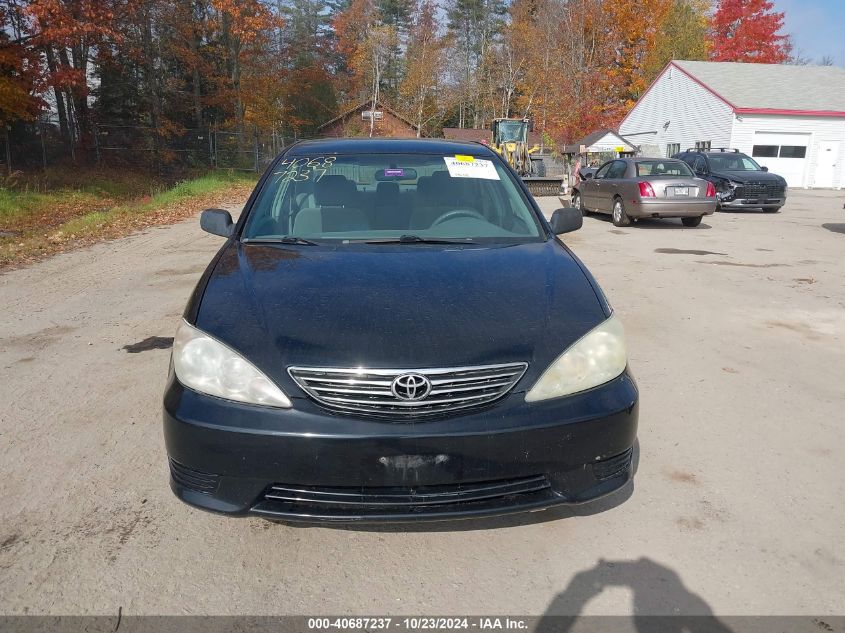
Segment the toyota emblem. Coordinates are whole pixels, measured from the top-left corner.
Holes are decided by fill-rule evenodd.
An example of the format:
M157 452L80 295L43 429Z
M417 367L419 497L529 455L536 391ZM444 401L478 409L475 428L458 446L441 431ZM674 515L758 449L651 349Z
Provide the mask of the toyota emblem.
M396 398L405 401L418 401L423 399L430 393L432 386L430 381L426 376L415 373L408 373L397 376L391 383L391 391Z

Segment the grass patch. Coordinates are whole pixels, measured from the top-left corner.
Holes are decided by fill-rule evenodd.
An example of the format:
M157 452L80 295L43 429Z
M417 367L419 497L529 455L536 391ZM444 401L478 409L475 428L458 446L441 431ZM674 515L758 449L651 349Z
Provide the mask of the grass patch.
M95 179L81 186L61 188L44 192L0 188L0 268L26 263L47 255L101 240L118 237L147 226L178 221L195 213L205 206L225 201L242 203L258 179L255 173L213 172L168 187L129 177L116 180L109 185Z
M89 192L75 191L48 193L40 193L13 191L6 189L0 189L0 231L14 235L21 235L41 229L45 230L54 227L87 210L113 206L117 200Z
M201 177L181 182L166 190L152 196L150 200L145 206L149 208L153 208L174 203L185 198L204 196L215 192L228 185L248 183L254 185L257 179L253 174L246 178L243 173L233 172L213 172Z

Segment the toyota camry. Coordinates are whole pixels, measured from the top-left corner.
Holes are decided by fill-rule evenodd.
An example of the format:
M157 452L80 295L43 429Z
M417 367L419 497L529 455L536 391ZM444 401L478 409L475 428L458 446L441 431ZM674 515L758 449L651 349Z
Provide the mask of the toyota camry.
M185 502L212 511L290 521L404 521L493 515L587 502L615 491L631 480L639 395L628 367L623 327L592 275L557 236L582 226L578 209L558 209L548 223L518 177L496 153L483 145L435 140L333 139L297 143L280 155L261 178L235 224L227 211L210 209L201 214L201 227L225 240L200 279L178 324L164 399L164 432L173 492Z

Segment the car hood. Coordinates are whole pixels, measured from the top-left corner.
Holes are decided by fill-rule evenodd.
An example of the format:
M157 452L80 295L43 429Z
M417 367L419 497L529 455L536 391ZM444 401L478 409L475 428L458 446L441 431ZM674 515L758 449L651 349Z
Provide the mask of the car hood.
M785 184L785 180L780 176L770 172L760 171L749 171L745 170L737 171L732 171L725 170L721 171L713 171L712 175L740 183L755 182L768 182L781 184Z
M607 317L607 307L597 287L574 256L554 240L550 242L488 247L451 247L420 245L283 246L229 243L206 274L207 283L198 306L190 306L186 314L196 311L196 326L235 349L295 397L302 395L286 373L289 366L404 368L454 367L524 361L530 366L517 389L530 385L562 351Z

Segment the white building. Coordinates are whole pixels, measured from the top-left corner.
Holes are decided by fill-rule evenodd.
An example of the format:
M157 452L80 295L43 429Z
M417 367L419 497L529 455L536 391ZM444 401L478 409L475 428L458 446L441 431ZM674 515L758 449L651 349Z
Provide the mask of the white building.
M689 61L674 61L669 63L620 124L619 133L640 146L644 155L668 156L688 148L730 147L751 155L757 162L785 178L791 187L845 188L845 68L833 67Z

